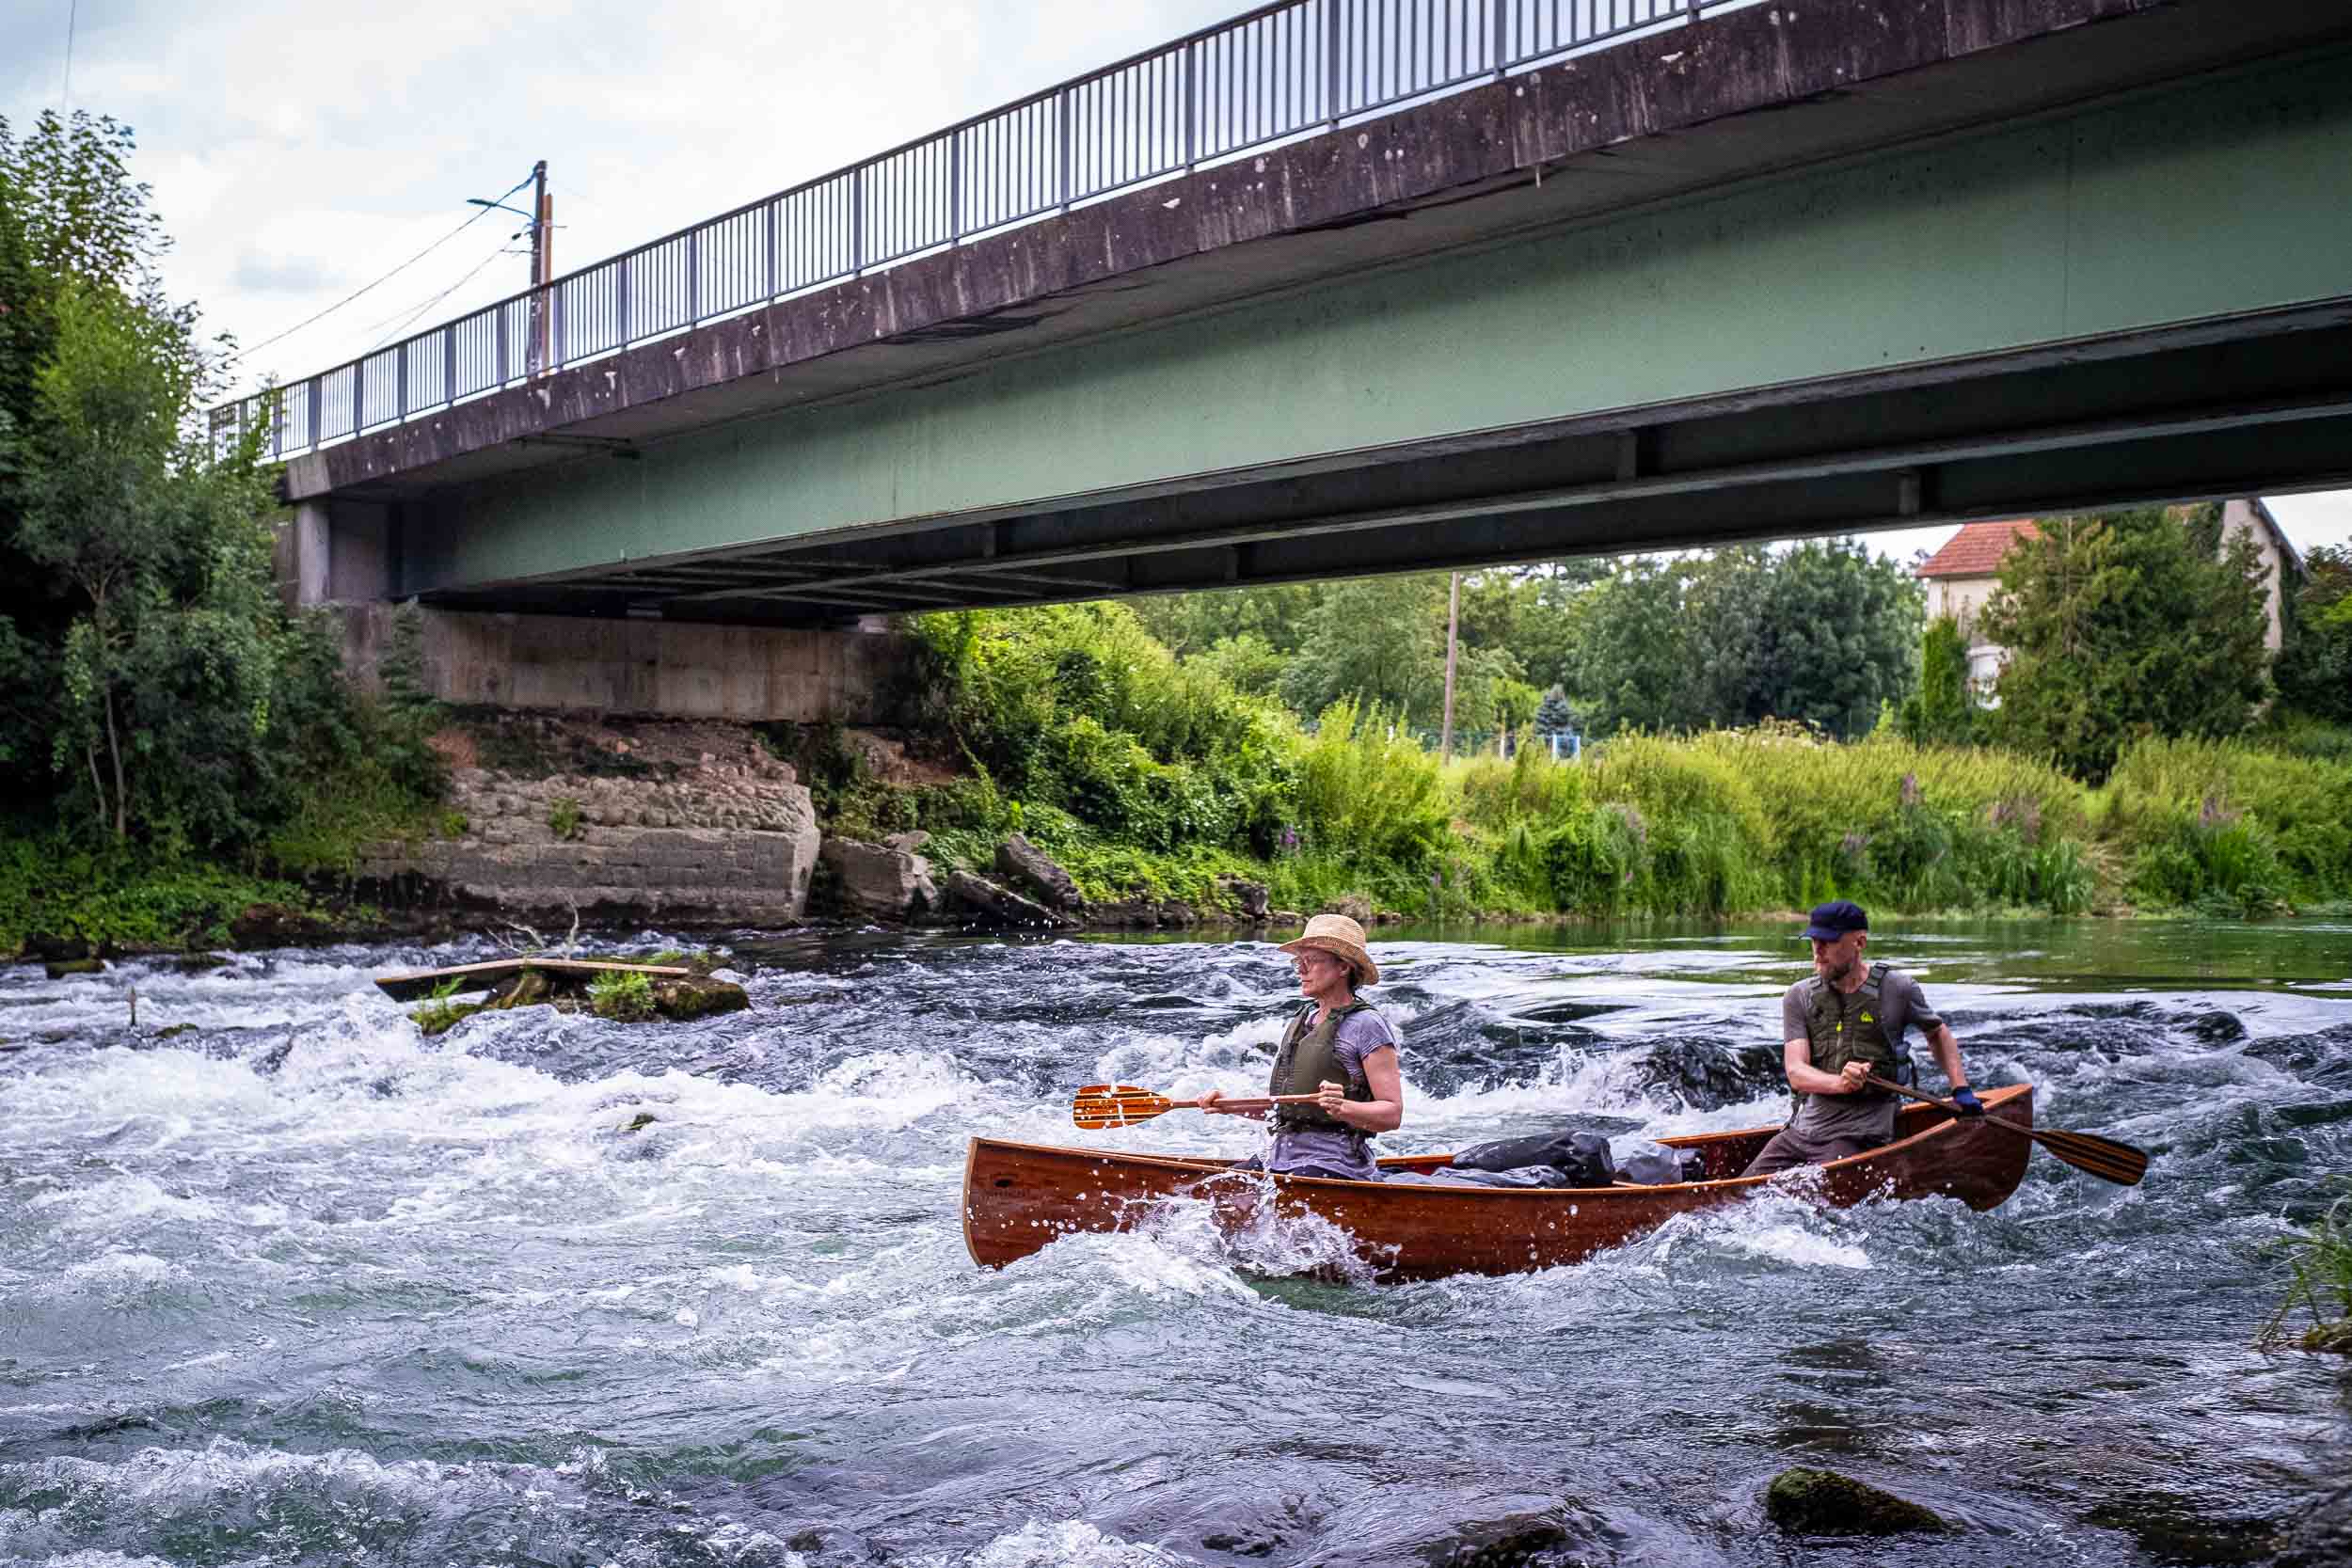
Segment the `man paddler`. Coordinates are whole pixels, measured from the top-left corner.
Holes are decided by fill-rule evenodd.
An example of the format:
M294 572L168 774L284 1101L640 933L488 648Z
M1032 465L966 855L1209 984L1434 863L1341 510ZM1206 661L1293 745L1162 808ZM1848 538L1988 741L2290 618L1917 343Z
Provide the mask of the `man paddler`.
M1290 1022L1278 1048L1266 1093L1271 1096L1314 1093L1314 1102L1276 1106L1272 1147L1263 1158L1245 1161L1235 1167L1292 1175L1366 1180L1381 1180L1368 1143L1372 1135L1402 1126L1403 1105L1396 1035L1378 1011L1357 995L1359 989L1378 983L1381 974L1365 947L1363 928L1351 918L1328 914L1311 917L1300 936L1280 947L1291 955L1306 1004ZM1240 1097L1229 1107L1222 1092L1212 1089L1200 1096L1200 1109L1216 1115L1263 1115L1264 1102Z
M1804 936L1811 942L1814 974L1788 989L1782 1003L1785 1071L1799 1106L1789 1123L1769 1142L1742 1174L1756 1175L1842 1158L1891 1142L1899 1099L1865 1082L1870 1074L1908 1085L1912 1069L1904 1036L1911 1027L1921 1029L1952 1087L1950 1097L1964 1116L1981 1116L1984 1108L1967 1083L1956 1038L1948 1025L1932 1010L1915 978L1883 963L1865 964L1868 919L1858 904L1839 899L1814 908Z

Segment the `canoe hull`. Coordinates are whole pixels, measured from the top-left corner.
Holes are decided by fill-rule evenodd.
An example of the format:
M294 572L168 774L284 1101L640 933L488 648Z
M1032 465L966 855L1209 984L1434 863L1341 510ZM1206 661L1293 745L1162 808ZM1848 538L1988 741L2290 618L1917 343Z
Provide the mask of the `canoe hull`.
M1073 1233L1114 1231L1140 1222L1158 1199L1205 1198L1228 1229L1254 1224L1269 1200L1283 1213L1315 1215L1359 1239L1361 1259L1378 1277L1400 1280L1528 1272L1574 1262L1640 1236L1676 1216L1744 1200L1772 1179L1736 1176L1778 1128L1660 1140L1703 1152L1710 1180L1672 1185L1548 1190L1451 1188L1230 1173L1222 1162L973 1139L967 1153L962 1218L968 1249L980 1265L998 1269ZM1807 1191L1841 1208L1876 1196L1902 1198L1949 1195L1981 1211L2005 1202L2023 1179L2032 1144L2012 1132L1955 1121L1932 1106L1908 1106L1899 1114L1895 1143L1808 1172ZM1985 1093L1988 1116L2022 1128L2032 1126L2032 1087L2017 1085ZM1391 1169L1434 1168L1446 1155L1382 1161Z

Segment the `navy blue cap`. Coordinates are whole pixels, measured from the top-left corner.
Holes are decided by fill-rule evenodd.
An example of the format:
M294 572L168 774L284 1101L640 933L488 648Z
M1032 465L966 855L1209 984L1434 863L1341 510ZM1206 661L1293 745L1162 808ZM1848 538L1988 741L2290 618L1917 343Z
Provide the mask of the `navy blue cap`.
M1848 900L1835 900L1818 906L1810 911L1810 924L1804 933L1805 939L1826 942L1834 942L1853 931L1868 929L1867 915L1859 905Z

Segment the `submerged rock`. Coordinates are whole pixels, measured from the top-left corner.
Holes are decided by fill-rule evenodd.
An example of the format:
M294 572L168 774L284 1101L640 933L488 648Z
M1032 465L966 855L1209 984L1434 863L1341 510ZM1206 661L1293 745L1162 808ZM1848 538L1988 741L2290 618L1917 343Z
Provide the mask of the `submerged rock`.
M48 979L56 980L73 975L103 973L106 966L103 961L95 958L82 958L50 961L44 966Z
M1915 1531L1947 1532L1954 1528L1949 1522L1921 1505L1831 1470L1792 1466L1773 1478L1763 1496L1767 1515L1785 1531L1811 1535L1886 1535Z

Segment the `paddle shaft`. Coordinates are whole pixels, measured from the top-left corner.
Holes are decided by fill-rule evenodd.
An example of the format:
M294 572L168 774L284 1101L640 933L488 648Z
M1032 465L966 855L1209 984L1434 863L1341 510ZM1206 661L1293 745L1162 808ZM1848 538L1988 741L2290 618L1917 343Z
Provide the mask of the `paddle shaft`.
M2102 1179L2124 1185L2136 1185L2146 1169L2147 1154L2130 1146L2094 1135L2023 1127L1987 1114L1964 1119L1994 1124L2031 1140L2062 1162ZM1864 1081L1869 1085L1924 1103L1935 1105L1961 1119L1962 1114L1953 1102L1893 1082L1871 1073Z

